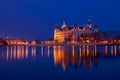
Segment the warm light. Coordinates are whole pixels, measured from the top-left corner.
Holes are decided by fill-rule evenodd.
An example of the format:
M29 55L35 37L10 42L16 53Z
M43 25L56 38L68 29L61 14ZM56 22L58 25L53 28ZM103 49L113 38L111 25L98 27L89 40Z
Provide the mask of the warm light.
M74 58L75 51L74 50L74 46L72 46L72 55Z
M81 50L81 46L79 49L80 55L81 58L81 53L82 55Z
M36 45L36 42L34 41L32 41L31 45Z
M89 56L89 46L87 46L87 56Z
M120 39L118 42L120 43Z
M12 61L12 54L13 50L12 49L12 45L10 48L10 58Z
M91 41L87 40L85 41L88 43Z
M114 47L114 53L116 57L116 44Z
M43 58L43 46L41 46L41 55Z
M105 46L105 55L107 55L107 46Z
M83 46L83 55L85 55L85 46Z
M6 54L6 58L8 62L9 56L9 46L7 46Z
M114 40L115 43L117 40Z
M109 43L108 42L107 40L102 42L105 44Z
M97 47L95 45L95 56L97 53Z
M21 49L22 58L24 58L24 46L22 46Z
M14 57L14 61L16 58L16 54L17 56L16 51L16 46L14 46L14 55L13 53Z
M36 46L33 46L32 49L32 56L35 57L36 55Z
M48 58L50 55L50 46L48 46Z
M113 56L113 46L111 46L111 53Z
M21 57L21 50L20 46L17 46L17 59L19 60Z
M90 46L83 46L82 50L81 48L82 47L80 47L78 52L80 53L78 53L77 53L75 48L73 47L75 46L71 46L69 51L65 46L54 46L54 65L56 66L60 64L61 64L62 67L64 71L65 71L68 65L71 64L74 66L77 65L84 64L84 66L88 66L88 67L92 68L92 60L90 60L94 58L90 58L89 60L89 57L96 57L90 52L92 52L93 52L93 53L94 55L94 53L94 48L93 51L89 52L91 51L90 50L89 47ZM84 51L86 49L88 50L86 54ZM91 53L91 54L90 55L89 53ZM84 47L88 47L86 48ZM87 57L86 55L87 53ZM97 53L96 54L97 56Z
M7 46L6 51L6 59L7 61L12 60L20 60L26 58L28 58L28 46L24 47L26 46ZM30 55L35 57L36 55L36 47L33 47L32 50L32 55Z
M26 52L25 57L28 58L28 46L26 46Z

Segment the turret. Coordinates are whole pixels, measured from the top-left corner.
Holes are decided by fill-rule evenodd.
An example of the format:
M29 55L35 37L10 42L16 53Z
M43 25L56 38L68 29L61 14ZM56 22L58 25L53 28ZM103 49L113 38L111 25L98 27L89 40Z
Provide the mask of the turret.
M91 21L90 18L88 18L88 22L87 27L91 29L92 27Z
M54 31L54 34L58 31L60 30L58 25L56 24Z
M55 29L59 29L58 23L57 25L56 23Z
M96 24L94 27L94 31L97 32L98 32L98 26Z

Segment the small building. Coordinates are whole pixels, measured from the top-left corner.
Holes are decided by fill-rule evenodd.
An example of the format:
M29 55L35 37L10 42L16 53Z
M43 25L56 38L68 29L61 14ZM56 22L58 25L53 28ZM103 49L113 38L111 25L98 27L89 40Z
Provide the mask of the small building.
M47 39L45 42L45 44L54 44L54 40L52 39Z
M31 44L32 45L36 45L36 41L32 41Z
M3 42L4 45L29 45L29 42L18 39L5 39Z

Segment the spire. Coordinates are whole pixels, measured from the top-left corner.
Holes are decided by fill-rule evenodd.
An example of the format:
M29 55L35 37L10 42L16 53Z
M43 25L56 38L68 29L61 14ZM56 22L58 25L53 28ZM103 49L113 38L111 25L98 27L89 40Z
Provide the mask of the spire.
M59 29L59 27L57 23L55 26L55 29Z
M91 20L89 16L88 21L88 25L87 23L88 28L92 29L90 28L92 28Z
M63 22L62 29L67 28L67 26L64 20Z
M74 27L77 27L77 25L78 24L74 23Z
M98 26L96 24L94 27L94 31L97 32L98 32Z
M77 23L78 22L74 21L74 27L77 27Z
M63 25L66 25L65 21L63 21Z
M88 18L88 22L91 22L90 18Z
M91 19L89 17L88 19L88 24L90 24L91 23Z

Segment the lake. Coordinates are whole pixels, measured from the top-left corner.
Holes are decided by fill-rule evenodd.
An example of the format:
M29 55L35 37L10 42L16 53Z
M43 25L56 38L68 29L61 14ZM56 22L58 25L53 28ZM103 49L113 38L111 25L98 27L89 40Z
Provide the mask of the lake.
M0 49L0 80L120 80L120 75L119 77L120 69L120 46L118 45L107 45L103 46L1 46Z

